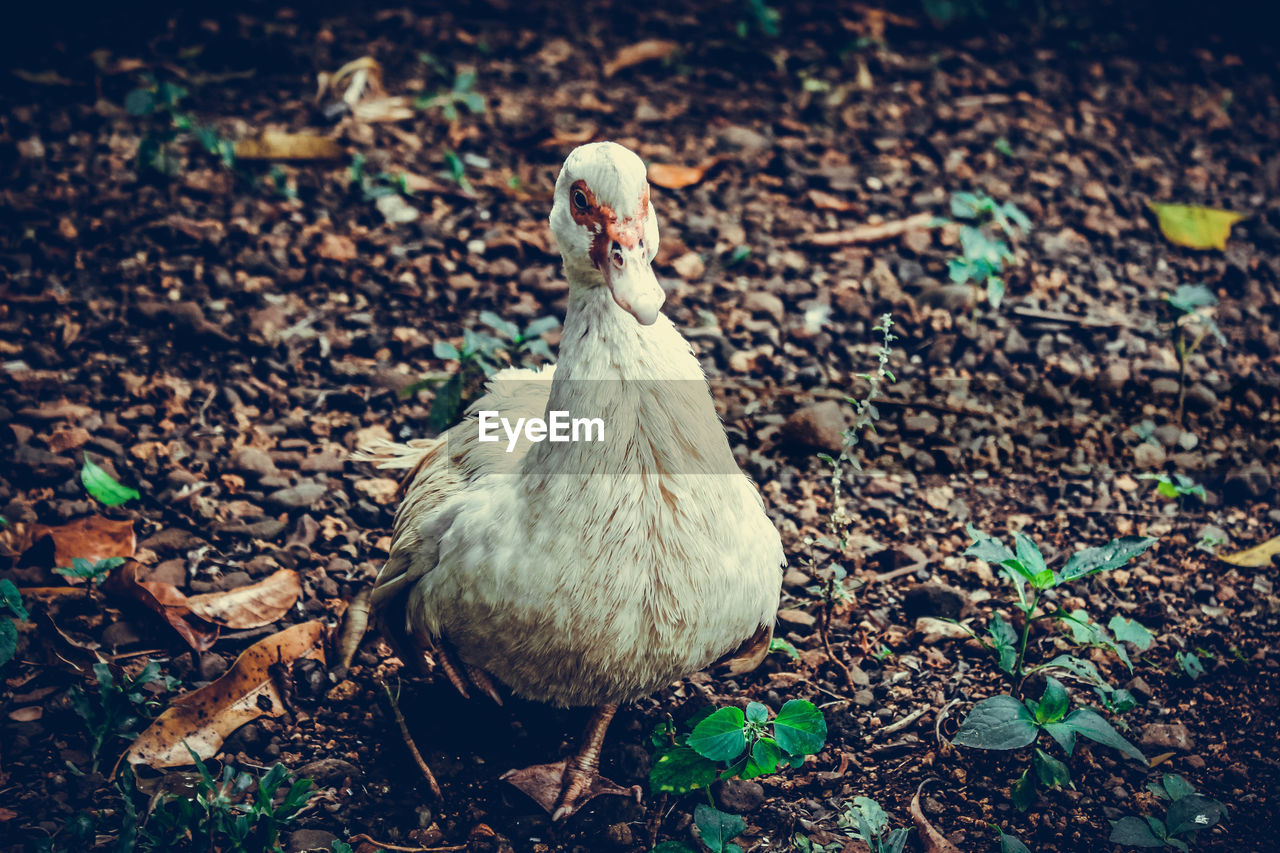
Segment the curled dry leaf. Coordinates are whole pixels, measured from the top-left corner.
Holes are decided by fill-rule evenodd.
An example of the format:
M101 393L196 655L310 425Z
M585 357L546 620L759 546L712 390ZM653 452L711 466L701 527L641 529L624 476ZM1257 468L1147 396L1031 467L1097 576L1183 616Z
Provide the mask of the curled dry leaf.
M1280 554L1280 535L1258 545L1220 558L1223 562L1244 567L1260 567L1269 566L1276 555Z
M54 549L53 559L56 566L65 567L71 566L76 557L95 563L100 560L115 557L133 558L136 550L136 539L132 520L113 520L98 516L91 516L58 526L33 525L31 533L34 548L46 536L52 540Z
M651 183L667 189L680 189L691 186L700 182L704 179L708 171L718 162L718 158L712 157L693 167L669 164L651 163L648 167L648 178Z
M301 595L300 580L297 571L282 569L261 581L226 591L186 597L185 604L192 614L205 620L235 630L244 630L259 627L277 621L285 615Z
M324 663L323 641L326 627L318 620L289 627L261 640L244 651L225 674L210 684L177 699L131 745L123 757L131 764L143 764L156 768L190 765L192 761L184 742L204 760L216 755L228 735L241 726L261 716L279 717L286 710L271 676L271 666L280 662L291 663L304 658L312 658Z
M308 133L264 132L257 137L235 142L235 157L239 160L297 161L336 160L345 157L345 151L339 143L331 138Z
M650 39L620 49L614 59L604 64L603 71L605 77L611 77L619 71L648 61L665 59L671 56L680 46L677 42L668 40Z
M218 629L188 620L189 611L186 596L171 584L165 582L140 580L138 576L139 564L130 560L108 576L103 588L108 594L134 601L161 616L194 650L202 652L210 648L218 638Z
M372 589L364 588L351 602L346 612L338 644L339 658L334 671L340 677L344 677L351 664L363 638L367 630L370 616Z

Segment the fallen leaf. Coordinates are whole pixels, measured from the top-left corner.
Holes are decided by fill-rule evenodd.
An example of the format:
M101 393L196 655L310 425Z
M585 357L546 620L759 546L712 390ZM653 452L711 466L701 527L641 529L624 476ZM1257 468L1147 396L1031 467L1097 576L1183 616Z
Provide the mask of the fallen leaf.
M85 444L91 437L88 431L80 427L63 427L50 434L46 440L51 451L55 453L61 453L67 450L76 449Z
M349 237L331 233L326 233L316 250L316 254L325 259L345 262L357 258L357 251L354 241Z
M119 506L131 500L140 500L139 491L118 482L109 473L92 461L86 452L80 474L81 480L87 491L96 499L107 506Z
M1259 567L1271 565L1273 558L1280 553L1280 535L1258 545L1220 558L1223 562L1244 567Z
M833 194L811 188L806 195L810 202L818 209L840 212L846 212L854 208L851 203Z
M235 157L240 160L309 161L342 159L346 153L336 140L308 133L297 133L263 132L257 137L236 142L234 148Z
M1232 225L1246 218L1247 214L1226 210L1195 206L1147 202L1148 207L1156 214L1159 227L1165 238L1174 244L1188 248L1205 250L1212 249L1225 250Z
M187 597L185 601L186 606L193 615L218 625L235 630L245 630L271 624L284 616L302 594L300 580L297 571L282 569L261 581L222 592L210 593Z
M371 605L371 588L366 587L353 599L346 611L338 643L339 659L333 673L340 678L345 677L368 627Z
M668 40L650 39L620 49L612 60L606 63L603 68L604 77L611 77L619 71L648 61L665 59L671 56L680 46L677 42Z
M43 715L43 707L36 705L16 709L8 714L10 719L16 722L30 722L41 719Z
M324 663L323 643L325 628L322 622L312 621L293 626L263 639L244 651L225 674L206 686L176 699L131 745L123 757L131 764L145 764L157 769L193 764L187 745L203 760L215 756L228 735L244 724L262 716L278 717L285 713L284 704L270 674L270 667L279 662L287 663L310 657Z
M139 563L131 560L109 575L102 588L109 594L137 602L160 616L197 652L207 651L217 640L220 629L190 622L186 617L190 612L185 595L170 583L159 581L143 581L138 578Z
M648 178L651 183L667 189L680 189L697 184L703 180L707 172L718 162L718 158L712 157L693 167L659 163L651 163L648 167Z
M74 558L82 558L93 563L112 557L133 558L137 542L132 520L112 520L99 516L90 516L59 526L34 525L32 529L32 542L37 544L46 536L51 538L54 548L54 564L59 567L70 567Z

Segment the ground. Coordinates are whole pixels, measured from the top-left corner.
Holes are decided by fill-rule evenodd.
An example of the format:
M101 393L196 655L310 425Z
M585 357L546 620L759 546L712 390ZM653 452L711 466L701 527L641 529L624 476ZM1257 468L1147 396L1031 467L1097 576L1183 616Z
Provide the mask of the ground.
M762 3L517 5L497 1L470 9L345 6L175 12L143 4L128 19L39 20L1 83L0 369L0 491L8 577L21 589L66 586L49 554L27 549L33 528L95 515L134 522L139 570L190 595L228 590L292 568L301 578L301 600L271 626L225 631L201 653L109 583L99 590L25 595L30 615L0 687L0 837L13 850L60 832L75 813L97 809L100 850L115 843L121 805L110 770L128 742L110 738L94 773L89 735L71 700L97 660L134 674L153 657L184 692L219 676L245 647L290 624L316 618L332 629L330 663L344 610L381 566L395 509L394 482L345 456L363 439L426 436L435 387L418 380L453 369L432 347L478 329L484 309L521 324L564 311L565 292L545 222L557 166L576 143L610 137L654 164L691 168L653 175L667 313L698 347L742 466L761 486L790 556L778 635L793 645L747 676L699 675L622 710L605 745L604 770L620 783L646 783L652 727L715 705L810 699L825 711L828 745L798 770L714 789L720 807L745 815L745 849L789 850L795 835L845 841L835 822L853 796L875 797L900 826L922 781L922 814L962 850L996 850L995 823L1037 851L1109 850L1110 820L1160 811L1146 783L1175 771L1231 811L1196 849L1277 850L1277 600L1271 565L1235 566L1220 558L1280 534L1280 333L1280 113L1275 46L1254 38L1242 11L1200 26L1192 10L1111 4L1019 4L937 25L911 3L891 13L859 4L778 6L775 36ZM322 787L285 845L398 849L647 850L662 840L688 843L695 796L600 801L558 827L497 775L566 753L586 715L510 700L501 708L410 677L373 634L342 679L295 664L289 712L247 724L228 739L217 761L253 770L281 760ZM1140 703L1114 720L1157 766L1149 768L1087 743L1070 759L1075 789L1044 792L1026 813L1009 804L1009 787L1031 756L954 747L946 742L976 700L1013 688L988 651L928 618L959 619L983 633L994 611L1018 623L1007 583L965 551L967 523L1003 539L1022 529L1057 569L1074 550L1130 535L1159 540L1129 567L1074 584L1055 604L1137 619L1157 636L1128 671L1111 651L1087 656ZM1028 215L998 308L973 285L948 282L960 227L922 220L884 239L829 234L922 214L950 220L952 194L977 190ZM884 313L896 332L874 428L860 432L861 471L846 470L847 546L826 542L834 516L827 463L876 359ZM377 60L389 96L458 91L457 104L410 107L402 120L368 122L316 94L318 77L364 55ZM337 160L224 163L203 148L267 130L309 131L337 140ZM1183 249L1162 236L1147 201L1208 205L1248 213L1221 249ZM1222 340L1207 336L1180 376L1165 297L1196 283L1213 291ZM176 108L208 133L172 132L169 115L133 116L124 104L149 76L187 90ZM112 508L87 496L79 473L86 455L141 497ZM397 688L409 731L444 788L435 801L390 717L380 681ZM1190 476L1206 494L1169 501L1141 473ZM1069 651L1066 635L1048 628L1031 633L1030 661ZM823 604L820 586L840 566L849 600ZM639 63L623 49L649 39L670 40ZM1195 651L1207 672L1192 680L1174 658ZM1098 704L1088 686L1066 678L1074 703Z

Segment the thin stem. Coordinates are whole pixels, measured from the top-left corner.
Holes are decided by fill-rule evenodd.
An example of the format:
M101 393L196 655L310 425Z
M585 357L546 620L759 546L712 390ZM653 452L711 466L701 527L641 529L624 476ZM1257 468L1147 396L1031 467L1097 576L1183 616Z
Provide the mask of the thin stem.
M1019 676L1018 689L1020 693L1022 683L1028 675L1023 670L1030 629L1034 619L1032 615L1038 602L1040 595L1038 590L1033 596L1030 606L1024 613L1024 625L1019 649L1015 667L1015 671Z

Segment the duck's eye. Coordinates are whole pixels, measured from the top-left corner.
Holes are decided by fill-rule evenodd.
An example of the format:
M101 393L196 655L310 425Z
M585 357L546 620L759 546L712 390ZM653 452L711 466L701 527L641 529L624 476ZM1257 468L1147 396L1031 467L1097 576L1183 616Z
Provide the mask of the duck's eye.
M572 200L575 207L580 211L586 212L588 204L585 193L581 190L574 190L572 196Z

